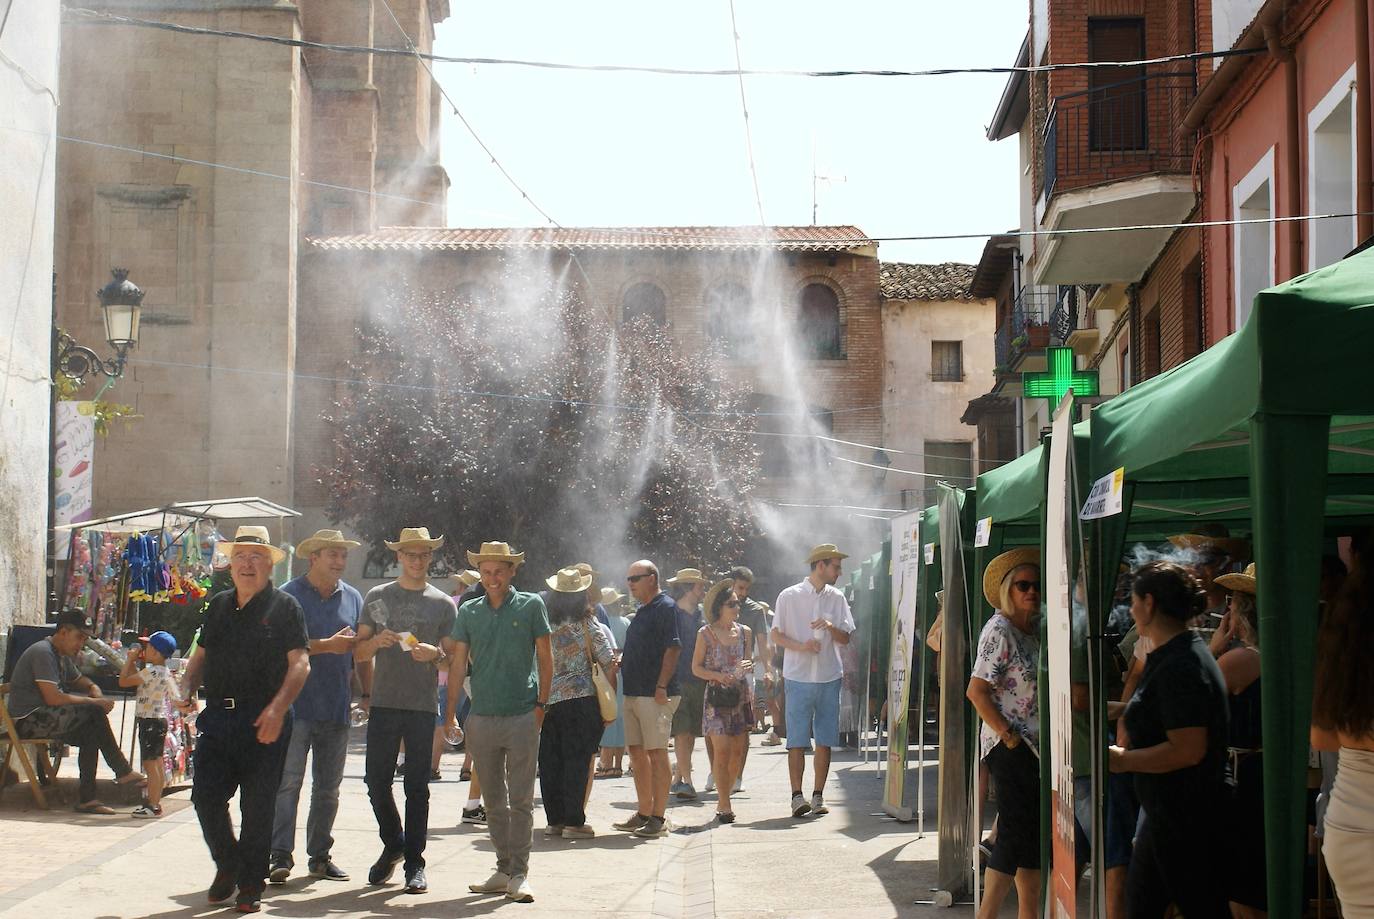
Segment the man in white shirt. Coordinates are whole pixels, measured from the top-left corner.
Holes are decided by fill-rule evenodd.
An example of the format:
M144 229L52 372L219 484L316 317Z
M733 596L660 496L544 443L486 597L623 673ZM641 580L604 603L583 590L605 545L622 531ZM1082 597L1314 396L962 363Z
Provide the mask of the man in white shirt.
M811 572L805 580L782 591L777 600L772 631L773 641L784 649L783 675L785 688L787 741L792 795L791 804L793 817L828 813L823 801L823 791L830 764L832 747L839 744L839 704L842 667L839 646L848 644L855 627L846 598L834 585L842 572L842 560L848 557L833 544L816 545L808 557ZM815 735L814 791L809 804L802 795L805 753Z

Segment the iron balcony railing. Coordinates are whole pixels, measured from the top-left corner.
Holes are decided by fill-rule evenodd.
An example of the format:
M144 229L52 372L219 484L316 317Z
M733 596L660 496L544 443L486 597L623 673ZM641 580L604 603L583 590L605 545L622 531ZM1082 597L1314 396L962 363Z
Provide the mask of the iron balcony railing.
M1074 286L1061 287L1059 295L1050 316L1050 330L1052 345L1065 345L1070 335L1081 327L1080 322L1085 311L1080 308L1080 290Z
M997 330L995 342L995 356L998 373L1012 373L1027 350L1045 347L1049 342L1049 319L1056 302L1057 291L1053 289L1026 287L1019 292L1006 319Z
M1070 189L1153 173L1190 171L1196 133L1180 133L1179 128L1197 92L1192 71L1159 72L1056 97L1051 103L1042 137L1045 196Z

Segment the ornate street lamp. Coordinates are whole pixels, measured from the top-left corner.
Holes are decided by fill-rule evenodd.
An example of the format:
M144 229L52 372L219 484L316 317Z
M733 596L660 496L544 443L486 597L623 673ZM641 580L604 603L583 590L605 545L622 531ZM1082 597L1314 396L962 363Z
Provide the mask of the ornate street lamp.
M138 286L128 280L128 270L123 268L113 268L113 280L96 292L102 309L106 339L115 350L115 357L103 360L91 349L78 344L72 337L64 332L58 332L58 355L56 365L59 372L78 383L82 383L88 375L106 375L113 380L123 375L128 351L138 345L141 305L145 294Z

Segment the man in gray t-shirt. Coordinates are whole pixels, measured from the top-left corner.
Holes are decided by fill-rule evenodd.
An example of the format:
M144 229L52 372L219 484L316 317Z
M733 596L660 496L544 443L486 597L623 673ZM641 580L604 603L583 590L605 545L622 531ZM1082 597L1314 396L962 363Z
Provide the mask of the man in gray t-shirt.
M369 884L385 884L398 862L404 858L406 892L419 893L427 890L423 856L427 832L431 753L438 710L438 673L455 647L451 636L456 610L451 598L425 580L434 552L444 542L442 537L431 539L426 528L406 528L397 541L385 544L396 553L402 574L396 581L373 588L364 599L354 650L355 662L375 661L366 743L365 778L384 850L369 872ZM403 785L406 797L404 828L394 800L392 788L402 742L406 749Z

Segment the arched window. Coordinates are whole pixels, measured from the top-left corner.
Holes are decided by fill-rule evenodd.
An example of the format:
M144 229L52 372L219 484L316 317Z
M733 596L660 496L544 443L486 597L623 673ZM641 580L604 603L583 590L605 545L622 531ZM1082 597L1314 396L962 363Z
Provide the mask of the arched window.
M752 305L750 293L743 285L735 282L723 282L710 289L706 295L705 306L706 334L708 341L721 344L727 357L738 358L749 355L754 347Z
M647 282L633 284L625 293L622 312L623 321L627 323L639 316L648 316L655 324L662 326L666 324L666 299L664 293L657 285Z
M812 359L839 359L843 358L839 299L833 289L824 284L814 283L806 286L801 292L798 322L802 352L805 357Z

